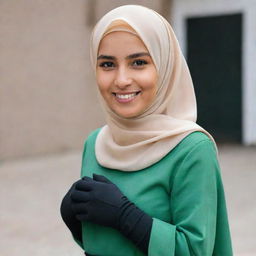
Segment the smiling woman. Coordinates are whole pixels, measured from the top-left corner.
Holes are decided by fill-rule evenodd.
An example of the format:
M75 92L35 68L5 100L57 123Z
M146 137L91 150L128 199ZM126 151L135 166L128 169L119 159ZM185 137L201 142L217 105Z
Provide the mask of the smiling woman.
M127 5L114 9L101 18L93 30L91 44L91 61L95 71L99 95L106 118L106 125L92 132L85 142L80 180L74 183L64 198L61 205L61 213L64 221L72 233L75 240L88 255L107 256L140 256L144 255L157 256L210 256L214 255L232 256L232 249L224 193L217 156L216 145L211 135L196 123L196 102L192 80L185 60L180 50L178 42L170 25L162 16L150 9L136 5Z
M152 59L147 49L138 36L133 33L120 31L114 32L112 28L112 33L108 33L102 40L99 47L99 51L97 60L96 77L100 92L105 101L111 110L121 117L128 118L135 117L144 112L153 101L155 99L157 90L157 71Z

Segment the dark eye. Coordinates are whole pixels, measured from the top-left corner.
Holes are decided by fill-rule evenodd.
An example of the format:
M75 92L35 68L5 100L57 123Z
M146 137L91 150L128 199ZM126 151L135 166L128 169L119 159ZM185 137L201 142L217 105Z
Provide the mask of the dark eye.
M112 62L103 62L99 64L100 67L107 68L113 68L114 67L114 63Z
M133 62L133 66L142 66L147 64L147 61L143 60L136 60Z

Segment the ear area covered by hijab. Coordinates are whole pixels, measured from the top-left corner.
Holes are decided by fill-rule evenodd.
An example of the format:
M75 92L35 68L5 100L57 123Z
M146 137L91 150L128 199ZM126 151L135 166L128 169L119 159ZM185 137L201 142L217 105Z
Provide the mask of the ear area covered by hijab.
M189 134L195 131L200 131L208 135L210 139L214 141L211 135L196 123L197 113L195 93L191 76L175 35L169 23L158 13L148 8L137 5L125 5L114 9L102 17L96 25L92 33L90 53L92 66L96 70L97 56L100 42L105 35L114 31L126 31L135 34L140 38L147 48L155 65L158 74L157 93L155 101L140 115L129 119L123 118L114 113L107 105L99 92L99 97L105 113L107 123L100 131L96 140L95 150L97 161L104 167L121 171L137 171L146 168L162 159L167 154L183 139Z

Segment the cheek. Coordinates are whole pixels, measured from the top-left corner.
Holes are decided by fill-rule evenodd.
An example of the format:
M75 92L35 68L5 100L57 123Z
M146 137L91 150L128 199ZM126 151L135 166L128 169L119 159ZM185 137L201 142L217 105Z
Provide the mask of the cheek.
M101 93L102 94L103 94L110 88L111 84L111 82L109 76L106 75L101 73L102 72L98 72L96 75L96 81L99 89Z
M144 90L146 90L151 94L152 98L154 94L155 96L157 92L157 83L158 79L157 75L154 71L153 69L152 72L148 72L147 75L146 73L143 80Z

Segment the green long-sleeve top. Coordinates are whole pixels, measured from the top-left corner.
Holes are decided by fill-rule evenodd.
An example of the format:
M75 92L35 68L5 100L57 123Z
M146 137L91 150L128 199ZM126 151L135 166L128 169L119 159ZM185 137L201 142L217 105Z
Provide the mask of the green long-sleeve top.
M144 169L132 172L128 172L110 169L100 166L95 157L95 142L99 129L90 134L86 141L83 155L81 175L92 177L93 173L104 175L119 187L126 196L141 209L153 218L153 223L150 238L148 252L148 256L188 256L192 255L201 256L232 256L232 249L224 194L219 165L214 144L203 132L193 132L185 138L172 150L158 162ZM116 230L88 222L82 222L82 246L85 251L93 255L102 256L139 256L144 255L135 245Z

